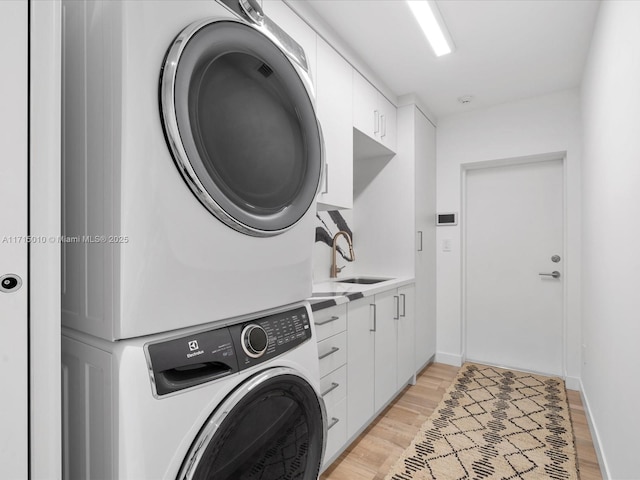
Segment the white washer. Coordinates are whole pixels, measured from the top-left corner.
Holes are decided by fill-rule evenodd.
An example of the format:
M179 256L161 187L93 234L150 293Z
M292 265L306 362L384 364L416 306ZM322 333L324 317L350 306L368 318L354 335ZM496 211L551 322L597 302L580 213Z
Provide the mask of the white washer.
M303 49L261 12L257 0L77 2L63 0L63 82L64 88L63 197L63 320L65 326L109 340L153 334L255 312L303 300L311 295L315 200L324 165L322 136L314 107L314 96Z
M323 400L319 391L318 355L309 305L303 302L285 310L268 311L261 315L236 319L226 327L201 328L110 343L75 331L66 331L63 337L63 478L76 479L98 478L117 479L195 479L240 480L296 478L302 480L316 480L321 466L327 429Z

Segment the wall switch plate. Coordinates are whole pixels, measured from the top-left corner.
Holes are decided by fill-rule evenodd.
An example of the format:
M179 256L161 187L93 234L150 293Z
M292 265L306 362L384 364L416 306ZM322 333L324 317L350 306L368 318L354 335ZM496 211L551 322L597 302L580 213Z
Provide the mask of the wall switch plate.
M444 239L442 242L442 251L445 252L451 252L452 250L452 240L450 239Z

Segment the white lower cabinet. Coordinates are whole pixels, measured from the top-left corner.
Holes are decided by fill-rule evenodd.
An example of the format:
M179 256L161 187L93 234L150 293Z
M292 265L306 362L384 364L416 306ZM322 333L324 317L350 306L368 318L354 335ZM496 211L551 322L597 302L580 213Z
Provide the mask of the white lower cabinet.
M346 338L347 334L344 331L319 342L318 343L318 348L320 363L320 375L321 379L346 363L347 357L347 343Z
M375 390L374 385L375 371L374 367L375 355L375 336L372 311L375 307L373 297L353 301L348 304L347 311L348 318L347 341L348 354L347 359L347 383L348 387L347 414L347 437L350 438L357 433L362 426L369 421L375 412L374 401Z
M320 390L325 404L328 426L327 438L323 463L323 468L327 467L335 458L347 442L347 338L346 326L347 316L347 305L343 304L314 312L314 322L318 347L320 374Z
M396 323L397 331L397 389L403 388L414 376L416 372L415 363L415 285L411 284L398 288L399 315Z
M414 337L415 284L410 284L313 313L320 361L321 391L326 406L329 429L323 468L327 468L348 445L403 388L413 379L415 374Z
M325 465L328 459L330 462L336 454L345 444L347 440L347 430L348 426L347 411L347 367L344 365L321 379L321 390L323 398L325 402L328 426L328 436L325 451Z
M348 388L347 403L347 417L348 421L347 436L350 439L364 428L385 405L412 379L414 374L414 314L415 286L411 284L396 289L392 289L369 297L350 302L347 309L347 384Z
M397 327L396 322L398 318L397 314L399 301L396 289L375 295L374 323L375 335L375 408L376 412L384 406L397 390L397 353L398 349L397 340Z

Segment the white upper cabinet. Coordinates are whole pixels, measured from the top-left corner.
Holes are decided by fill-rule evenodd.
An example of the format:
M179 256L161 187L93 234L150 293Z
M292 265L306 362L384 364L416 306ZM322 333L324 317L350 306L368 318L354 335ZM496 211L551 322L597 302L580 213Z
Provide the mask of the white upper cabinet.
M315 89L316 84L316 32L281 0L264 0L263 5L264 13L298 43L304 49L309 67L310 76Z
M322 38L317 37L317 110L323 133L325 144L325 174L318 199L318 209L352 208L353 202L353 152L352 111L352 67L329 45Z
M390 102L367 80L358 72L353 69L353 127L375 140L394 152L396 151L397 142L396 127L397 115L395 106Z

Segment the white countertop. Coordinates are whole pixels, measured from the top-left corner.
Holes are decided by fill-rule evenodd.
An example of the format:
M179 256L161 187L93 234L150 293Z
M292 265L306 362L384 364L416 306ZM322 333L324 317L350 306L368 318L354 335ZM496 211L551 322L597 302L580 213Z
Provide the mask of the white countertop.
M343 279L354 278L352 277L361 278L384 279L383 281L371 284L342 283L340 278L313 284L313 297L307 299L313 304L328 300L332 300L338 305L350 301L349 296L357 295L358 299L361 293L364 298L379 293L416 282L414 277L397 277L393 278L376 275L368 275L363 274L359 275L347 276ZM326 308L333 305L327 304Z

